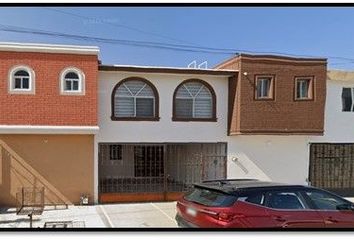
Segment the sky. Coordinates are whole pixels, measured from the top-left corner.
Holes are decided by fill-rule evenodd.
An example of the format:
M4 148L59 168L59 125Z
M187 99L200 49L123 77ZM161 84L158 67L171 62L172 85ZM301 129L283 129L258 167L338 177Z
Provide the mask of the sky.
M0 7L0 41L86 45L100 46L100 60L105 64L141 65L179 67L186 67L194 60L199 64L207 60L209 68L239 52L249 51L256 52L270 52L320 57L329 57L329 68L354 70L354 8L330 7L233 7ZM233 49L228 53L213 53L182 51L148 47L140 47L128 45L90 41L2 31L1 25L11 29L18 27L103 38L199 46L213 48Z

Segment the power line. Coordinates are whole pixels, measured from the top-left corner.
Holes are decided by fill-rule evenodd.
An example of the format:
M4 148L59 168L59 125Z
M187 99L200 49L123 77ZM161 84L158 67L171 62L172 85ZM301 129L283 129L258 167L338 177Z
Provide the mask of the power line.
M192 44L194 45L193 43L183 40L175 38L161 34L152 32L150 32L133 27L121 24L109 22L101 21L97 18L85 16L83 15L65 11L53 8L43 7L45 9L51 11L60 13L83 19L95 21L99 22L103 24L110 25L116 27L128 29L134 31L147 35L149 35L170 40L176 41L176 42Z
M54 37L67 38L84 41L105 43L112 44L128 45L138 47L156 48L161 49L180 51L193 52L199 52L217 54L224 54L233 55L237 54L241 52L255 54L274 54L287 56L300 57L322 57L330 59L335 59L345 61L349 63L354 63L354 59L345 57L335 56L324 56L302 55L289 53L269 51L253 51L242 49L234 49L220 48L204 47L189 45L175 44L159 42L143 41L130 40L126 39L121 39L105 38L71 34L49 31L37 29L26 28L15 26L0 24L0 31L12 32L26 34L42 35Z
M216 50L216 48L210 48L192 43L187 41L175 38L170 37L165 35L155 33L142 30L138 28L136 28L121 24L117 24L109 22L105 22L99 21L100 23L109 25L117 27L124 28L145 34L167 39L172 40L183 43L193 44L191 47L191 45L188 47L202 48L212 50ZM293 54L278 52L263 52L240 49L234 50L236 49L222 49L218 48L217 50L223 51L238 52L243 52L259 54L271 54L284 55L298 57L315 57L317 56L307 55L303 55ZM44 9L72 16L79 18L96 21L99 20L99 19L82 15L53 8L43 7ZM341 57L327 57L330 58L335 59L350 60L348 61L354 60L354 59L352 59Z
M19 33L27 34L42 35L54 37L68 38L72 39L79 40L94 42L100 42L114 44L129 45L134 46L156 48L174 50L194 52L199 52L219 54L235 54L235 52L229 50L229 51L224 50L215 48L205 48L186 45L173 44L158 42L141 41L121 39L105 38L88 36L82 35L78 35L63 33L26 28L15 26L6 25L0 24L0 31L12 32Z

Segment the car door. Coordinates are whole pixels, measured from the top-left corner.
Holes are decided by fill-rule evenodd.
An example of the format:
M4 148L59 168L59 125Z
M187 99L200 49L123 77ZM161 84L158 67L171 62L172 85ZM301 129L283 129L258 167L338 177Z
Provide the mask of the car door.
M242 218L238 218L237 221L240 225L244 227L255 228L271 228L275 225L270 221L270 217L264 205L265 197L265 191L257 190L248 190L246 191L240 191L237 202L234 207L238 216L243 216Z
M290 190L274 190L267 193L265 202L270 219L275 227L282 228L323 228L325 225L322 216L315 210L311 209L308 205L306 201L298 191Z
M340 197L323 190L315 189L308 189L304 191L306 198L307 196L322 217L327 228L354 228L354 210L349 207L354 204ZM344 210L342 206L348 206L348 208Z

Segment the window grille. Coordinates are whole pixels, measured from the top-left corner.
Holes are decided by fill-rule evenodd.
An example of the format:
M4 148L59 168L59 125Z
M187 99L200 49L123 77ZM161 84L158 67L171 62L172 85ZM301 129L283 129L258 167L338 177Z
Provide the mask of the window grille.
M207 87L203 83L197 82L188 82L179 87L176 93L175 100L175 117L180 118L212 118L213 114L213 97L211 93Z
M131 80L121 84L116 91L114 97L114 117L155 117L155 97L154 92L150 86L146 83L142 81L138 80Z
M122 146L120 145L111 145L109 146L110 160L122 160Z

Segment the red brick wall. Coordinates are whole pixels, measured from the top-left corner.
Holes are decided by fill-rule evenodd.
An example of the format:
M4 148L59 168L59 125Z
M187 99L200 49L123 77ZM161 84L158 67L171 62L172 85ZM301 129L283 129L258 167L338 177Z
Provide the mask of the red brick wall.
M97 56L93 55L60 54L54 53L37 53L15 52L0 52L0 125L70 125L74 126L83 125L97 125L97 89L98 61ZM12 94L8 93L8 74L10 69L16 65L26 65L32 68L35 73L35 95ZM81 69L85 75L85 95L77 95L73 96L67 95L61 95L59 85L60 72L67 67L75 67Z
M229 134L298 134L317 135L323 133L324 125L324 112L326 93L326 75L327 69L325 60L312 61L300 59L289 59L277 57L264 59L266 58L252 56L248 58L246 57L236 58L219 66L219 68L238 69L240 72L238 76L237 83L229 85L238 89L230 89L230 95L236 94L235 100L229 114L231 118L229 125ZM314 76L315 80L315 93L314 100L310 101L294 101L295 76ZM275 75L275 99L270 101L266 100L255 100L255 75ZM247 77L242 73L248 72Z

